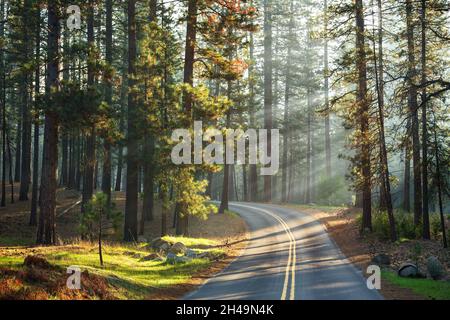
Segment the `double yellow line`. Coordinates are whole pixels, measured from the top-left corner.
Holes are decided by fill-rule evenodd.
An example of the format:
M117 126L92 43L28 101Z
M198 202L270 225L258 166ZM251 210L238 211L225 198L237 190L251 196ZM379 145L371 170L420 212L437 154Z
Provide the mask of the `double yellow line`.
M289 278L291 278L291 285L289 295L289 300L295 300L295 287L296 265L297 258L296 255L296 240L288 225L283 219L267 210L255 207L248 206L239 204L233 204L233 205L260 211L270 216L276 220L281 224L288 236L289 240L289 252L288 261L285 272L285 279L282 293L281 300L285 300L287 299L289 283Z

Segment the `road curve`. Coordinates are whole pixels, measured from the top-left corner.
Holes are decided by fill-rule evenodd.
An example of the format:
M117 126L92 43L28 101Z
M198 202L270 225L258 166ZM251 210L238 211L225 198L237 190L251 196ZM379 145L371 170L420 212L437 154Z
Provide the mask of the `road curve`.
M331 240L322 224L309 215L288 208L272 205L249 203L231 203L230 210L239 213L248 225L250 232L249 244L241 256L222 272L208 281L200 288L184 297L187 300L379 300L383 297L376 291L369 290L362 275L345 257L335 243Z

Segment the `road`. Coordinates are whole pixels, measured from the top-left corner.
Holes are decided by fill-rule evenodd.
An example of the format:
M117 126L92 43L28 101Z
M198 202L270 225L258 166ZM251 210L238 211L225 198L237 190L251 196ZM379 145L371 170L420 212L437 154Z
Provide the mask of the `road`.
M196 291L183 298L187 300L368 300L379 300L383 297L376 291L369 290L362 275L345 257L335 243L331 240L322 224L309 215L290 209L273 205L246 203L232 203L229 209L240 214L247 223L250 231L250 239L247 247L240 257L219 274L208 281Z

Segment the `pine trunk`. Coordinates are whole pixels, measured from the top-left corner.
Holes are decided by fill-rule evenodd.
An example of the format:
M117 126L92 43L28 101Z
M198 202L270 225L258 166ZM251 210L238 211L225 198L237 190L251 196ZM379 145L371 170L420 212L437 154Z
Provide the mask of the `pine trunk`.
M136 94L131 89L128 93L128 113L127 160L126 202L124 232L124 240L128 242L137 241L138 231L138 175L139 169L138 160L137 125L136 127L137 113L137 109ZM128 87L132 89L135 85L134 75L136 71L136 66L135 68L137 50L136 49L136 7L135 9L136 0L128 0L128 55Z
M57 177L58 151L57 145L58 143L58 123L57 116L49 110L45 115L44 143L43 148L43 156L42 173L40 193L40 213L37 237L37 243L51 245L56 243L56 236L55 227ZM58 13L59 9L58 1L54 0L48 0L48 4L47 8L48 12L48 29L47 49L48 53L47 76L46 91L50 93L58 90L59 80L58 82L59 73L59 56L58 51L60 39L60 29Z
M358 87L357 102L359 110L358 114L359 118L361 137L360 145L361 149L360 153L362 184L362 200L363 214L362 229L363 231L368 230L372 231L372 219L371 186L371 160L370 153L371 147L369 139L369 102L367 96L367 64L365 42L365 27L363 1L361 0L355 0L356 34L356 66L358 77Z

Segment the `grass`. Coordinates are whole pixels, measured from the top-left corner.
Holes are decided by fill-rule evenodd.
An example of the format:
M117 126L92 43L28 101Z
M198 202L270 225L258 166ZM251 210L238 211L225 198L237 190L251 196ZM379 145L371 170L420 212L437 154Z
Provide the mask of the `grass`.
M393 272L385 271L381 274L383 278L391 283L400 287L411 289L415 293L426 298L434 300L450 300L450 281L436 281L429 279L418 279L402 278Z
M99 266L98 248L94 245L84 244L57 247L39 248L33 248L33 252L28 253L24 250L12 251L10 255L5 251L0 257L0 266L16 270L21 270L25 256L29 254L40 254L52 264L65 268L72 266L78 266L82 269L105 277L117 290L118 298L125 299L143 299L156 290L187 283L194 274L209 267L212 263L207 259L194 259L186 263L174 265L169 264L164 261L146 261L140 260L152 253L143 246L138 246L119 244L105 244L103 253L104 261L104 267ZM182 242L188 247L200 251L210 251L216 254L224 254L222 250L217 249L218 243L210 240L200 239L167 237L166 240L173 243Z
M10 237L4 236L0 236L0 247L3 246L28 246L33 244L33 239L25 238Z

